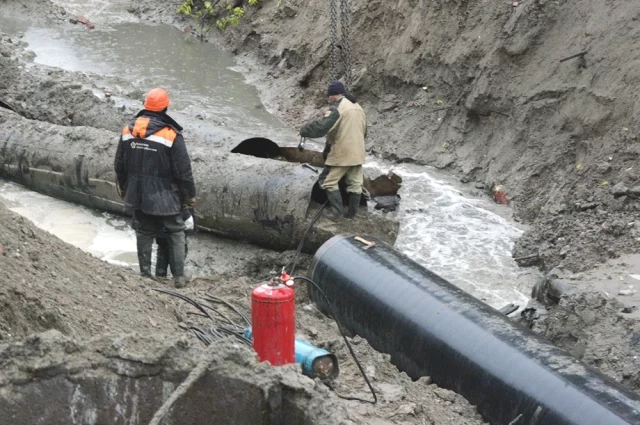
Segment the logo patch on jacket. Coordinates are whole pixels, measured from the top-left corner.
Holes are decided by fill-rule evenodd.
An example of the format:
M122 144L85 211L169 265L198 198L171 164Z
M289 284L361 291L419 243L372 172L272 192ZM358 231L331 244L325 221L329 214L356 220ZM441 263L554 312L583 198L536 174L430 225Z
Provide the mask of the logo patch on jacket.
M325 118L329 117L331 114L331 110L327 110L324 115Z

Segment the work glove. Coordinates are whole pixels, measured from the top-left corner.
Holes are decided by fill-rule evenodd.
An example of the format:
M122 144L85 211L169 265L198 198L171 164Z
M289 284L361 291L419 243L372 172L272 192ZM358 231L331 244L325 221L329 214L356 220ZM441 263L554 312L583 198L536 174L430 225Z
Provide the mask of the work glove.
M185 230L193 230L194 228L194 221L193 216L189 215L189 218L185 221L184 222L185 226Z
M190 231L195 229L195 222L194 215L193 217L194 211L192 210L183 210L182 213L182 218L185 225L185 229L186 231Z

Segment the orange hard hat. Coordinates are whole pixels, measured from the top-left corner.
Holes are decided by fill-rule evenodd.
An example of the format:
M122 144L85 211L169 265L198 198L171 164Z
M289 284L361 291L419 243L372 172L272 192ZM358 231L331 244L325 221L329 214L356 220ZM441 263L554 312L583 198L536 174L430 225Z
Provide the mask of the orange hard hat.
M146 97L144 107L146 110L158 112L163 110L167 108L171 103L169 99L168 93L163 89L159 88L155 88L150 90Z

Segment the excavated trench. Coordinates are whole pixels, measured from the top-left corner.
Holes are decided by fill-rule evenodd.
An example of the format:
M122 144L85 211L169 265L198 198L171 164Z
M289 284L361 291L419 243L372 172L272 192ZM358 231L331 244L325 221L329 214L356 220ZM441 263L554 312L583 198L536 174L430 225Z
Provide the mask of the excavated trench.
M195 363L203 361L202 351L183 340L128 336L115 339L101 339L82 345L61 335L55 330L29 337L25 342L3 347L0 351L0 360L19 353L18 368L6 368L0 381L0 424L61 425L78 424L147 425L161 406L188 376ZM340 415L332 404L328 390L315 388L314 382L299 375L292 368L276 369L256 363L247 349L228 340L216 345L216 354L206 354L206 370L173 405L160 424L167 425L206 424L235 425L323 424L338 423ZM332 411L332 418L327 417L322 411Z

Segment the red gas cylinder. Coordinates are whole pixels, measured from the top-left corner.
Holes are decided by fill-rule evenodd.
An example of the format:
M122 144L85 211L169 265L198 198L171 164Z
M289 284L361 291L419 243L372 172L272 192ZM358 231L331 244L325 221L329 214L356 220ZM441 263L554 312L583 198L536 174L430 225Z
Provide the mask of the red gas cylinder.
M295 291L284 283L275 281L261 284L252 291L252 307L251 311L253 346L258 355L259 361L269 361L272 365L277 366L295 362Z

